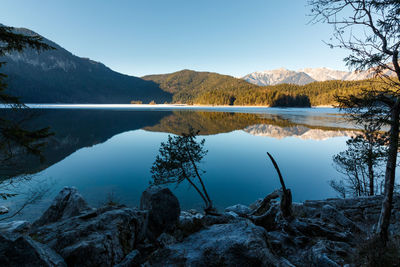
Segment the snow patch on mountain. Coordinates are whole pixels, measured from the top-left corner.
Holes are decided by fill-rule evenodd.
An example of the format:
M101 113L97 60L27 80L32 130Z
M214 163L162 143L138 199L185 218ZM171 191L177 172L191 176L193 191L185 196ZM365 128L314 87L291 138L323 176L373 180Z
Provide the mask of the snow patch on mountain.
M284 68L279 69L266 71L254 72L241 78L251 83L263 86L280 84L284 83L297 84L303 85L315 81L309 75L303 72L298 72L289 70Z
M335 137L351 137L356 135L356 131L352 131L338 130L339 131L316 129L311 129L307 127L303 126L281 127L272 125L262 124L255 124L257 125L248 126L242 130L252 135L259 136L263 136L270 137L278 139L289 137L293 137L298 138L304 140L326 140Z
M305 68L294 71L283 68L273 70L259 71L251 73L241 78L251 83L262 86L273 85L287 83L301 85L307 84L316 81L341 80L348 81L361 80L371 78L373 77L375 72L373 70L359 71L345 71L335 70L323 67L321 68ZM387 74L391 75L389 71Z
M66 72L73 69L76 69L76 63L71 60L66 59L62 61L60 58L50 55L49 55L43 60L44 57L39 58L39 54L35 51L30 50L26 49L26 51L17 53L19 52L10 53L6 55L8 59L18 63L18 62L27 64L42 68L42 70L46 71L54 69L61 69Z

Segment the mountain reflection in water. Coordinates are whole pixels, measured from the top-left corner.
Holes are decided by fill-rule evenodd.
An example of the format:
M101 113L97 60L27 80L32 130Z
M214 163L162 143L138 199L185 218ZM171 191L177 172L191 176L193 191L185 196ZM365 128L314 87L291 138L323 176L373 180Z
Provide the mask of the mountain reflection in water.
M37 173L38 179L45 180L49 177L53 178L52 192L38 207L44 206L59 189L67 185L75 185L88 198L90 203L98 204L110 190L114 191L125 203L135 205L150 179L149 169L157 153L160 143L166 140L168 134L180 134L186 132L190 126L199 131L202 136L206 138L206 147L209 151L203 166L207 172L204 179L218 208L233 204L240 203L247 204L279 187L273 168L265 157L267 151L273 153L282 168L288 183L293 190L295 200L329 197L334 194L327 184L327 179L331 179L335 173L331 165L331 156L344 148L346 139L356 133L334 109L317 110L297 109L303 112L294 112L290 109L271 109L271 112L251 113L199 111L172 111L85 109L35 109L36 115L28 124L37 128L49 126L55 135L49 139L44 154L46 161L41 163L37 158L26 156L16 159L20 163L17 168L2 170L8 175L19 175L25 173ZM185 184L173 189L180 199L182 208L200 207L201 202ZM310 192L310 187L304 187L306 183L316 187L318 192ZM315 161L321 161L318 167L311 169L306 166L314 166ZM217 193L224 187L224 195Z

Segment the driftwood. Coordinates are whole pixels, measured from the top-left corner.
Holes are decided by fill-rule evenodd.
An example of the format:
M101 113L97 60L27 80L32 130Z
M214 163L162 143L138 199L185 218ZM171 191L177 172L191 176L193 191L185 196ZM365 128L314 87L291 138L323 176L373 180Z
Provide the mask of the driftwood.
M282 188L278 189L271 193L266 196L261 202L257 208L246 217L253 221L257 225L262 225L265 227L273 227L277 210L271 204L271 200L275 199L280 198L280 209L283 217L287 220L293 220L292 205L292 194L290 189L286 188L285 182L279 169L278 165L274 159L271 154L267 153L273 164L278 174L279 178Z
M250 213L245 215L239 215L249 219L255 223L256 225L260 225L267 229L273 229L276 224L275 219L278 210L275 205L271 205L271 200L275 199L280 198L280 207L281 213L284 218L289 221L293 219L292 210L292 197L290 189L286 188L284 181L278 166L271 154L267 153L271 160L278 174L279 178L282 188L276 190L269 194L259 203L257 208Z
M281 196L281 190L275 190L275 191L269 194L262 200L257 209L256 209L246 217L251 220L255 224L261 226L262 226L268 230L272 230L275 226L275 222L276 212L277 212L276 208L271 205L271 200L282 197Z
M284 181L279 168L276 162L270 153L267 152L267 154L271 160L278 174L282 189L282 193L280 197L281 201L280 202L280 207L283 217L287 219L291 219L292 217L292 195L290 189L287 189L285 185Z
M281 196L281 192L280 190L276 190L269 194L262 200L257 209L256 209L249 215L254 216L259 216L263 214L269 210L270 208L270 203L272 199L276 199L280 197Z
M281 185L282 188L274 191L266 196L261 202L256 209L246 216L249 219L253 221L256 225L260 225L267 229L274 229L276 223L275 219L277 211L277 207L271 204L271 200L275 199L280 198L280 209L283 217L287 220L293 220L292 211L292 197L290 189L286 188L284 181L278 166L271 154L267 153L273 164L278 174Z

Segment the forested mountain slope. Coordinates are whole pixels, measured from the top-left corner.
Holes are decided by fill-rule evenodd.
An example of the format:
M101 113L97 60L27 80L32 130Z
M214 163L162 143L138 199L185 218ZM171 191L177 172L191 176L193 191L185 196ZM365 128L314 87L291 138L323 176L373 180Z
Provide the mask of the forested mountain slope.
M272 106L282 99L287 102L293 101L301 106L307 106L307 97L311 105L328 105L335 104L335 95L347 95L353 93L358 93L363 88L367 88L373 86L372 80L352 81L343 81L335 80L309 83L305 85L285 84L281 84L270 86L260 86L251 84L241 79L230 76L207 72L198 72L190 70L182 70L182 71L166 74L144 76L143 79L155 82L159 85L161 89L174 94L172 99L176 103L200 104L223 105L265 105Z
M26 49L21 53L15 52L0 58L0 60L8 63L2 68L2 72L8 75L8 93L20 97L23 102L32 103L130 103L131 100L140 100L144 102L150 102L152 99L159 103L171 100L171 94L161 90L157 84L135 77L122 74L114 71L107 67L103 64L86 58L82 58L74 55L57 44L49 40L44 38L44 42L55 48L54 50L44 51L39 53L31 49ZM38 35L34 32L23 28L15 28L15 32L27 35Z

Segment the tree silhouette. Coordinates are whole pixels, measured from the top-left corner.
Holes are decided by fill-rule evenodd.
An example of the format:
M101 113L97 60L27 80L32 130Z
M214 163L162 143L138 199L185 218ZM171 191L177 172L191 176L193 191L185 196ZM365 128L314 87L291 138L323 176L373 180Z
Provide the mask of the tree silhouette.
M376 229L376 233L385 244L388 239L388 229L391 216L399 138L400 98L400 69L399 60L400 38L400 0L309 0L314 21L332 24L334 28L333 38L329 46L347 49L351 54L344 59L347 65L358 70L368 70L377 77L373 82L378 83L378 86L371 86L363 89L359 95L338 96L337 100L342 108L349 109L350 113L357 114L353 117L359 122L367 121L374 122L377 129L388 125L388 145L385 177L384 196L379 220Z
M386 150L385 142L386 138L379 132L366 128L363 132L350 139L346 142L348 149L332 157L336 168L340 173L344 175L344 179L339 181L331 180L330 184L332 188L344 197L349 194L353 196L370 196L383 193L381 180L382 176L382 171L380 168L385 158Z
M201 176L204 172L199 166L199 164L207 153L208 151L204 149L205 140L203 139L198 142L196 138L199 132L190 127L188 134L183 132L181 136L173 136L169 135L166 143L162 142L160 146L159 153L156 157L156 159L151 168L152 177L153 179L152 184L157 185L170 184L174 183L179 184L185 180L196 190L203 200L205 204L204 211L208 214L216 214L216 213Z
M23 150L28 153L38 156L43 159L41 151L46 142L43 140L52 135L48 128L36 129L27 129L22 126L32 116L24 112L27 108L24 104L20 102L18 98L5 92L7 88L6 75L0 71L0 102L9 109L2 111L0 117L0 163L3 167L8 164L14 156L16 152ZM26 35L17 33L14 28L5 26L0 24L0 57L14 51L19 52L27 48L30 48L38 51L52 49L48 44L44 43L41 37L37 35ZM0 193L0 197L5 199L15 194ZM5 63L7 62L0 62L0 69ZM9 177L0 177L4 179Z

